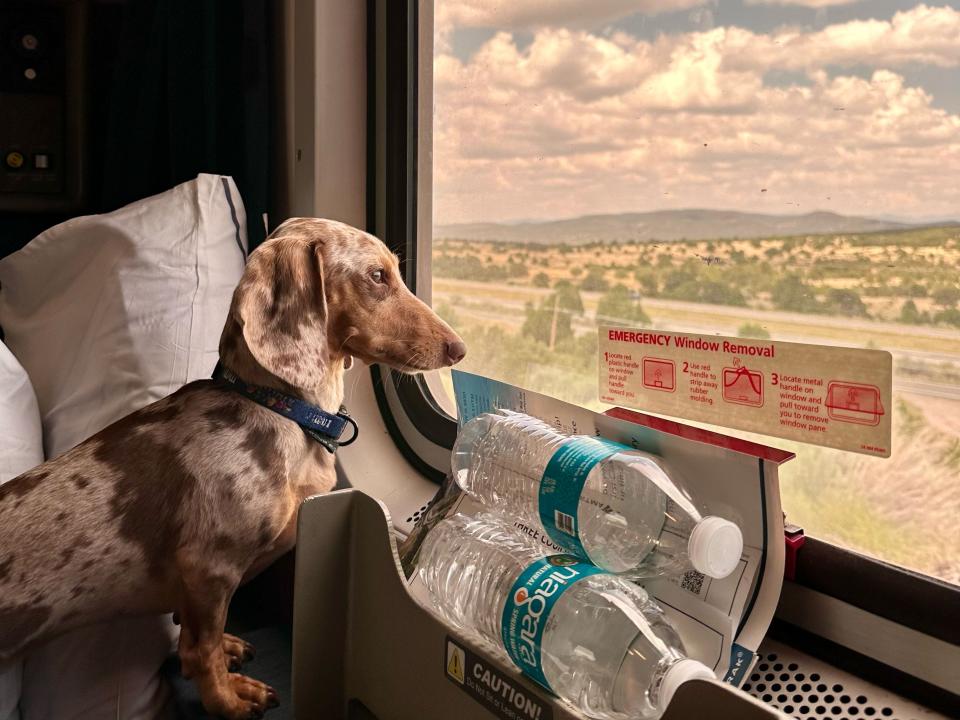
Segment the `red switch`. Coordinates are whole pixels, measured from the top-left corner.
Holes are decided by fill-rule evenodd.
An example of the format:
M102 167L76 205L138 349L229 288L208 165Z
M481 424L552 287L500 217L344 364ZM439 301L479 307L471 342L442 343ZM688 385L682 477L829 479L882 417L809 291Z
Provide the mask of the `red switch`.
M806 539L802 528L798 526L790 524L785 524L784 528L785 532L785 557L784 580L795 581L797 553L804 544Z

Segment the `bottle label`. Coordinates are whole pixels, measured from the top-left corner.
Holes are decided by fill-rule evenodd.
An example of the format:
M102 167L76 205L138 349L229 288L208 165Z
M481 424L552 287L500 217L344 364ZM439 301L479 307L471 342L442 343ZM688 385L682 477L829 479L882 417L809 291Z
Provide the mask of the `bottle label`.
M541 650L544 630L551 612L559 597L574 583L586 577L603 573L603 571L570 555L562 554L549 556L535 561L521 573L511 588L502 614L501 635L505 647L511 659L523 672L544 687L553 692L543 672Z
M582 491L588 475L599 462L619 452L632 451L631 447L600 438L576 437L563 445L555 452L549 461L540 484L538 506L541 523L553 541L568 552L589 559L580 539L578 511Z

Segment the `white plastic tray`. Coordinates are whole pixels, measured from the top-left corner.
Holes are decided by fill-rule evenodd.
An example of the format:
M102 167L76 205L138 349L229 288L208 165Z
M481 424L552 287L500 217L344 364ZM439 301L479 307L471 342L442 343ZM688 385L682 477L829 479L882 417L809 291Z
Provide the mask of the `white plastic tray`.
M452 632L411 598L405 584L386 507L371 497L352 489L309 498L300 509L296 566L293 662L293 700L296 718L303 720L347 718L349 702L360 701L378 720L420 720L440 718L488 720L496 716L447 675L446 661L448 637L463 646L515 686L545 704L539 719L571 720L582 717L570 706L557 700L512 668L504 666L478 646ZM761 720L785 717L739 690L718 682L692 681L680 686L662 720L722 719Z

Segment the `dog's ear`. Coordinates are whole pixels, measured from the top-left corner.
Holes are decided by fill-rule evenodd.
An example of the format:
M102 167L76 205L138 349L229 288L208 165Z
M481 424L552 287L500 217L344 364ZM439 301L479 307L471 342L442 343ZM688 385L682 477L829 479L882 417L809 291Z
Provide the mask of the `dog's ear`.
M327 306L325 298L321 244L301 239L277 239L252 254L233 299L232 315L239 323L246 345L256 361L265 369L294 388L311 390L318 386L324 375L328 360L327 337Z

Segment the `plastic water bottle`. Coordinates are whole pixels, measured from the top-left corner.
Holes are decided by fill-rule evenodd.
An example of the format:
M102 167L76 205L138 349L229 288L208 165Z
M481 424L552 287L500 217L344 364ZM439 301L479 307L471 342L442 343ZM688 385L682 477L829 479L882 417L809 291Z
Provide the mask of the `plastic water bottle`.
M462 489L492 509L508 513L529 526L544 531L556 545L604 569L639 580L687 571L690 567L712 578L724 578L737 567L744 547L740 527L724 518L702 515L678 481L656 457L601 438L566 435L535 418L520 413L501 411L478 416L463 425L453 450L452 474Z
M666 708L679 684L693 678L714 679L714 672L700 662L685 657L683 643L660 609L640 586L567 555L543 556L536 542L488 514L477 518L455 515L440 522L427 536L421 548L418 570L437 612L458 629L490 642L528 676L595 719L657 718Z

